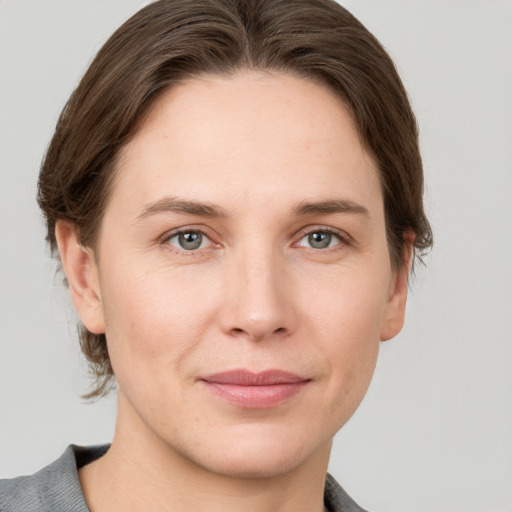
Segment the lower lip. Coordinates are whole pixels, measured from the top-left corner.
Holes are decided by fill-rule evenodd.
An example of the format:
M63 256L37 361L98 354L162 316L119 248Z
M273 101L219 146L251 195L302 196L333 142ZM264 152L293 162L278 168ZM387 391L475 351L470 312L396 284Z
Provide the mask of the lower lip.
M284 402L297 394L307 385L309 381L303 381L291 383L285 383L269 385L244 385L228 384L203 381L209 390L235 405L246 408L259 409L274 407Z

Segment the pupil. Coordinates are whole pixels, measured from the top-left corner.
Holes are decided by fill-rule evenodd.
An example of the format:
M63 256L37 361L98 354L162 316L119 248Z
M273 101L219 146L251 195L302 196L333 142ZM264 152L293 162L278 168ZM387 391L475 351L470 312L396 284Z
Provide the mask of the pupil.
M187 232L179 234L179 241L180 245L183 249L190 250L198 249L201 245L202 241L202 237L201 233L195 232Z
M331 234L324 232L315 232L317 233L312 233L308 236L311 247L316 248L324 248L329 247L331 240Z

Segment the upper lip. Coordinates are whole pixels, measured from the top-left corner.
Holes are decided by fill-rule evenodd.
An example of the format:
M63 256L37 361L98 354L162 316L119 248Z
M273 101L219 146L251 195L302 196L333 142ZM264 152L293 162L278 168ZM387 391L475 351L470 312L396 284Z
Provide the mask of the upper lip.
M243 369L232 370L213 374L200 378L202 380L210 383L245 386L265 386L281 384L291 384L306 381L310 379L282 370L269 370L258 372L254 372Z

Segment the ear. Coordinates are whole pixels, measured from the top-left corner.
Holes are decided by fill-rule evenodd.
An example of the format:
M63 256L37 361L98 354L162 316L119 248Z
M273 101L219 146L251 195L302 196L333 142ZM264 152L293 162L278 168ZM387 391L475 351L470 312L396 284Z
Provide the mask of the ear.
M57 221L55 229L55 234L62 264L68 281L71 294L75 307L85 327L94 334L101 334L105 332L105 326L99 281L98 270L93 250L82 246L78 240L77 228L73 224L63 221Z
M381 341L386 341L394 337L402 330L405 320L405 316L409 277L411 269L413 253L413 247L415 235L411 230L404 234L405 241L402 255L403 261L403 265L395 271L392 279L390 285L388 301L386 308L384 321L382 325L380 337Z

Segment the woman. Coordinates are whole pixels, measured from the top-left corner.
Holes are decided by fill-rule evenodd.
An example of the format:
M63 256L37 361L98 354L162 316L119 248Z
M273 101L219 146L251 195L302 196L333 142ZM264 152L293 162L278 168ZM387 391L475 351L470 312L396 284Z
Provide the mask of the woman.
M2 510L288 510L321 511L361 510L326 472L333 437L351 416L365 394L373 372L380 342L396 335L403 325L409 272L415 255L431 246L431 233L422 206L422 171L415 119L392 61L372 35L342 7L328 0L161 1L149 5L126 22L100 51L62 113L41 170L38 199L47 221L49 244L58 252L82 326L81 346L97 378L91 397L106 394L114 376L118 389L118 415L111 447L69 448L62 458L36 475L2 482Z

